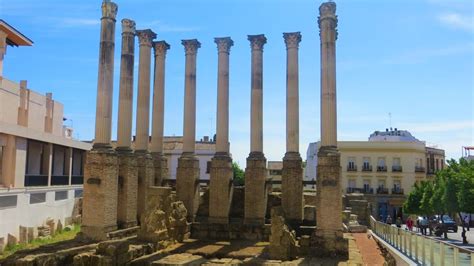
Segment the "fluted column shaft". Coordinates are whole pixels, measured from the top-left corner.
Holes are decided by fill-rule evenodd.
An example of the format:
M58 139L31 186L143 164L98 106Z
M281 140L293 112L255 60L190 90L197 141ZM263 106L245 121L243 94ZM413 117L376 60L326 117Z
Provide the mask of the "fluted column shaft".
M195 150L195 141L196 119L196 59L197 51L201 44L195 39L190 40L183 40L182 43L185 49L185 89L184 112L183 139L183 154L194 154Z
M94 143L94 147L110 147L111 137L112 109L113 82L115 35L115 20L118 8L115 3L108 1L103 1L102 6L101 31L100 38L99 63L97 92L96 111L95 138Z
M221 154L229 154L229 55L231 46L233 46L233 42L229 36L224 38L215 38L215 43L217 44L218 52L218 78L217 85L218 83L217 102L217 113L216 130L217 134L216 147L216 153Z
M146 30L141 30L137 31L140 46L139 53L139 67L138 86L137 109L136 130L135 151L148 151L149 133L150 97L150 74L151 54L152 40L157 36L154 32L148 29Z
M263 47L266 42L266 37L263 35L249 35L248 40L250 41L252 53L251 56L251 148L251 153L263 153Z
M133 77L134 67L135 33L135 24L134 20L124 19L122 21L122 43L121 54L120 77L119 100L118 120L117 137L117 149L124 149L128 150L131 148L132 120L133 96Z
M299 153L299 99L298 54L299 43L301 40L301 35L298 31L294 33L284 33L284 37L287 50L287 78L286 83L287 87L286 110L287 108L286 117L286 152L295 152Z
M320 29L321 61L321 146L337 146L337 117L336 94L336 63L335 44L337 37L337 18L334 13L328 12L321 15L318 21Z
M153 104L152 129L152 135L150 147L150 151L153 153L163 153L163 143L164 121L164 102L165 92L164 88L165 84L165 67L166 51L170 48L169 44L164 41L160 41L158 42L154 42L153 44L155 59L155 63Z

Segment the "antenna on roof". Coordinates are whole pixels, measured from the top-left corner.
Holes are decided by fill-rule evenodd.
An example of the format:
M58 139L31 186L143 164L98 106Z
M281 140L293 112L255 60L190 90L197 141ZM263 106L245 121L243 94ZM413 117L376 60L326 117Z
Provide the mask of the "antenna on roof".
M391 126L392 118L391 112L388 113L389 119L389 127L392 128Z

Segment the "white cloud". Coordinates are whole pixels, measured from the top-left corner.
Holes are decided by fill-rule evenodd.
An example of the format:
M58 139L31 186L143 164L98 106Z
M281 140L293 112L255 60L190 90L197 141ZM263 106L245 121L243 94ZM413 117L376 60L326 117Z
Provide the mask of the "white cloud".
M474 130L474 120L468 120L464 121L441 121L434 123L402 123L399 128L406 128L410 130L413 134L420 133L437 133L453 131L460 130Z
M474 33L474 21L472 16L463 15L459 13L451 12L447 13L445 13L438 16L437 19L443 24L449 27L456 29L460 29L464 30L473 31Z
M63 26L68 26L72 27L81 26L95 26L100 24L100 20L98 19L77 18L65 18L63 19L62 20Z

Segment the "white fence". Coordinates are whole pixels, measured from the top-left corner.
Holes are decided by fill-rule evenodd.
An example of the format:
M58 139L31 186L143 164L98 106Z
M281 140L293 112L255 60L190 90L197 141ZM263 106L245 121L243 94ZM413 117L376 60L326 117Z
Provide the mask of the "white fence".
M378 236L394 247L399 251L419 264L423 265L448 266L474 266L474 253L471 251L454 245L421 235L393 226L377 221L371 216L370 223L373 232Z

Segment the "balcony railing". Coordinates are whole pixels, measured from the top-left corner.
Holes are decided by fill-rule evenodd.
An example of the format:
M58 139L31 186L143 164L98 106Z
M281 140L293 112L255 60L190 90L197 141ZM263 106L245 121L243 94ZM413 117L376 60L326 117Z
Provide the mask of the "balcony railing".
M415 172L420 173L424 173L426 171L424 167L416 166L415 167Z
M369 166L365 165L364 165L362 169L363 172L372 172L372 166L368 165Z
M26 175L25 176L25 181L24 185L25 187L30 186L48 186L48 175L38 175L28 174Z
M397 166L392 166L392 172L402 172L402 166L396 165Z
M396 194L403 195L404 193L404 192L403 188L398 188L398 187L396 188L392 188L392 194Z
M347 166L347 171L357 171L357 166L353 165L352 166L350 165Z
M435 172L435 170L433 169L428 169L427 172L427 174L434 174Z
M377 172L386 172L387 171L387 167L385 166L377 166Z
M387 194L389 193L388 189L383 187L379 187L378 189L377 187L377 194Z
M347 193L358 193L369 194L373 194L374 191L373 188L360 188L348 187L347 189Z

